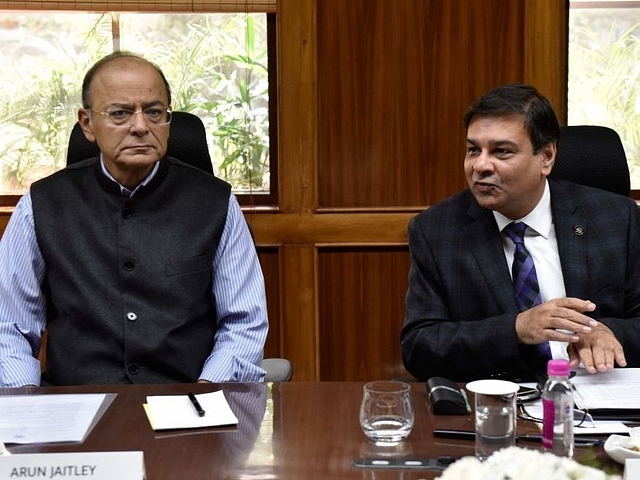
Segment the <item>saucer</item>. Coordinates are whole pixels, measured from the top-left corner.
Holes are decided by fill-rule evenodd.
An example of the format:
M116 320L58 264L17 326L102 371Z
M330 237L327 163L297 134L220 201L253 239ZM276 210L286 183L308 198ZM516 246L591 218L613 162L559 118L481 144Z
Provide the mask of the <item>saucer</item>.
M626 458L640 458L640 438L614 434L608 437L604 445L605 452L615 461L624 465ZM638 450L633 449L634 445Z

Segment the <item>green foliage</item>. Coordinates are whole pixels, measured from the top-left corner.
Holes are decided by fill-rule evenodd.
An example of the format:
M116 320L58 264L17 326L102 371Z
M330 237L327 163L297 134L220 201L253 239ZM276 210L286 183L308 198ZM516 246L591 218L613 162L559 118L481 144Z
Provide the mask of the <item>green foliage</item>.
M236 190L262 190L262 177L269 171L268 95L266 19L264 15L234 14L170 14L34 14L14 15L0 15L0 39L4 39L0 57L6 67L0 80L0 127L4 131L0 143L0 171L4 193L22 193L31 182L64 166L69 133L76 120L82 79L87 69L99 58L116 48L137 52L158 64L163 70L172 88L172 108L197 114L203 119L210 137L209 145L216 173L230 182ZM5 31L6 24L31 33ZM112 26L120 31L120 38L112 39ZM86 25L86 31L77 33L79 25Z
M0 123L3 133L0 143L0 165L5 191L20 193L33 181L63 166L68 135L75 121L77 100L74 96L79 76L77 72L82 56L77 56L71 38L60 33L57 16L46 22L38 18L35 27L46 28L52 33L46 36L25 35L17 45L9 41L2 60L5 66L0 82Z
M614 12L600 11L595 14L582 13L572 18L569 59L569 100L568 111L570 124L592 124L608 126L618 132L623 142L630 169L633 189L640 189L640 22L621 28L619 20L622 16L614 16Z
M583 450L580 454L578 460L580 464L584 465L601 470L609 475L619 475L619 466L615 465L611 465L603 464L597 456L592 446L589 448Z

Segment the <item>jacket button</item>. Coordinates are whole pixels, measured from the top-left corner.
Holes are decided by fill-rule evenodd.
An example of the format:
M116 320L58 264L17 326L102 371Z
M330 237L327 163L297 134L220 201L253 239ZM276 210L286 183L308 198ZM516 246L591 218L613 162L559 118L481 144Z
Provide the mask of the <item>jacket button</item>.
M131 261L125 261L123 265L123 267L125 271L129 271L133 270L134 266L134 263Z
M123 218L127 219L131 218L133 214L130 208L126 208L126 207L122 209L121 213Z
M140 369L138 364L134 363L133 363L128 366L128 370L130 374L136 375L139 373Z
M137 316L134 312L128 312L126 316L128 320L132 322L137 320L138 317Z

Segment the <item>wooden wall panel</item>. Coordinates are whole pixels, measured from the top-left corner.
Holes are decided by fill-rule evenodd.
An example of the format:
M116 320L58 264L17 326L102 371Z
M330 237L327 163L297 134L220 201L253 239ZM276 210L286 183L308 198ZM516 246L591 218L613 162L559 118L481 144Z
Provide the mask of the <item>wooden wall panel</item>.
M317 320L318 316L317 255L315 247L310 245L288 245L280 248L280 268L283 273L280 279L280 300L282 316L279 320L284 347L283 355L291 360L294 369L293 374L293 380L314 381L319 379L318 361L320 356L318 349L318 329Z
M410 377L402 365L399 338L404 316L404 299L407 288L407 277L409 266L409 256L407 247L369 247L365 248L320 248L318 255L318 270L320 358L320 381L361 381Z
M496 84L523 80L523 2L509 0L451 0L445 1L405 0L401 2L384 0L318 0L318 146L319 204L321 208L428 206L465 187L463 173L464 139L461 119L469 103L479 94Z
M11 213L12 210L7 208L3 208L1 209L0 210L0 237L1 237L5 229L10 217Z
M317 205L316 168L317 158L317 119L316 108L317 104L316 51L317 47L316 34L316 0L286 0L278 2L277 22L278 32L278 136L279 213L309 213L314 211Z
M524 47L524 81L537 87L550 101L562 125L567 122L568 58L568 34L569 0L525 0L525 19L523 36L525 40Z
M270 321L269 331L265 347L264 354L265 358L270 357L279 357L283 356L283 349L279 319L280 317L280 300L279 279L281 275L279 267L279 253L277 248L260 247L258 251L259 258L265 280L266 298L267 302L268 314Z

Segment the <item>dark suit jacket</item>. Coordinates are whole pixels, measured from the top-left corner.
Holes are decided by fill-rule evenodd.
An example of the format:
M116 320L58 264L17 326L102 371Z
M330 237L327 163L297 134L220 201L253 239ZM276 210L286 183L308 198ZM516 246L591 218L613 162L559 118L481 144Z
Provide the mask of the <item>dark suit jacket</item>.
M404 325L401 335L403 358L406 369L420 381L433 376L443 376L462 381L495 376L529 379L537 368L532 359L533 347L518 344L515 329L515 320L518 310L497 224L491 211L480 207L468 189L424 211L411 220L408 230L411 264ZM610 327L623 345L629 366L640 366L640 221L640 212L633 199L576 184L549 179L552 213L567 296L591 300L598 308L590 315Z

